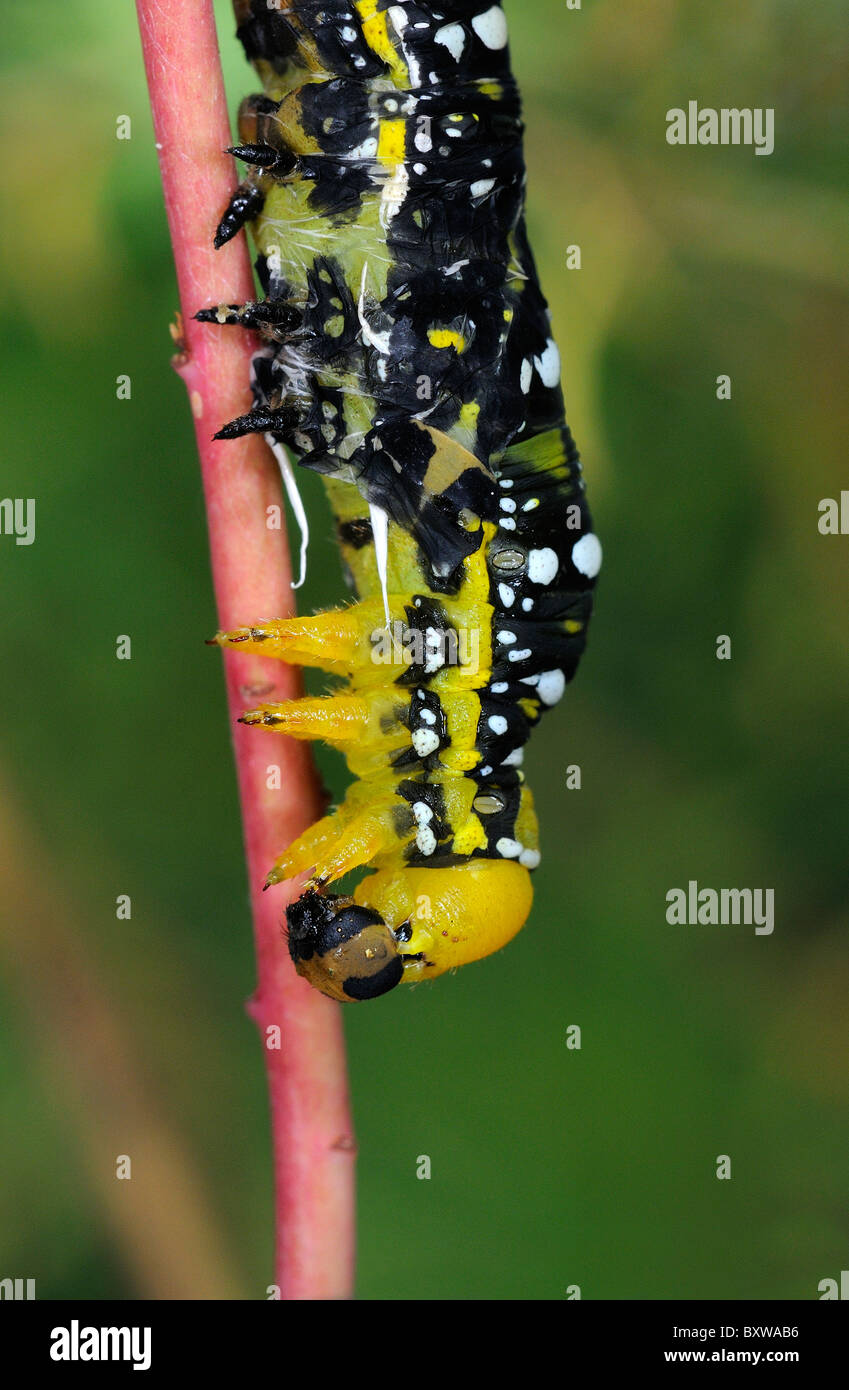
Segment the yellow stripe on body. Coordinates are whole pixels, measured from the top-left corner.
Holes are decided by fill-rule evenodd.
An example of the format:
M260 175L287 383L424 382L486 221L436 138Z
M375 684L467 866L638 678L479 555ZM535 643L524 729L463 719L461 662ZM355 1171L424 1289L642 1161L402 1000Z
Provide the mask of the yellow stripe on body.
M356 0L355 7L361 18L363 35L370 49L387 64L395 81L403 85L409 85L409 72L406 64L398 53L389 36L385 13L378 13L378 0Z
M406 122L402 119L395 119L381 122L379 130L377 155L380 162L387 168L393 168L404 161L406 151L405 144Z

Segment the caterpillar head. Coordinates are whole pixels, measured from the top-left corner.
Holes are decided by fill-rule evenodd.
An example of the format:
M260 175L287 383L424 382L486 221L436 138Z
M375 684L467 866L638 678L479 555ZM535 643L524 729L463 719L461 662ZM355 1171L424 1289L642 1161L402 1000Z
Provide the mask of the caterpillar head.
M351 897L325 896L309 890L301 899L289 906L287 916L290 954L298 973L324 994L341 1001L356 1001L374 998L396 986L403 976L403 966L396 937L377 912L356 904Z
M529 915L532 898L529 871L514 860L476 858L445 868L404 867L377 871L358 884L353 897L324 896L312 890L288 908L289 950L298 972L324 994L342 1001L370 999L388 991L404 979L411 982L434 977L500 949L520 930Z

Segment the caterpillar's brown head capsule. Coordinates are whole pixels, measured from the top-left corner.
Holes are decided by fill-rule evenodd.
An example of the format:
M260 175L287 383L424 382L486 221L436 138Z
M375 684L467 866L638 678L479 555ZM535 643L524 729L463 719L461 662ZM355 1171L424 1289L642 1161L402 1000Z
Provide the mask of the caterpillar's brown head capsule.
M395 935L376 911L357 905L351 897L324 896L314 891L309 891L287 909L290 954L298 973L325 995L344 1002L372 999L390 990L400 982L404 968Z

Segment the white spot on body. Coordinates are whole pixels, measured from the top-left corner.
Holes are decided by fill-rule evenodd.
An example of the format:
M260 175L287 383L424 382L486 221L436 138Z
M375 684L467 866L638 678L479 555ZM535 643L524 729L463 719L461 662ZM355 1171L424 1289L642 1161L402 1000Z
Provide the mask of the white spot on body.
M512 632L508 630L502 630L497 633L497 641L503 645L510 645L516 641L516 635Z
M537 687L539 695L545 705L552 706L557 704L562 697L565 689L565 676L562 670L556 669L540 674Z
M424 667L426 674L432 674L441 669L445 663L441 635L436 629L428 627L425 633L425 660Z
M502 604L506 607L511 607L516 599L513 591L507 584L501 583L498 586L498 591Z
M438 750L440 741L436 732L430 729L416 729L411 736L412 746L419 757L426 757Z
M528 576L531 582L541 585L550 584L554 579L558 571L559 563L557 554L550 546L539 549L531 549L528 554Z
M602 548L597 536L591 532L580 538L572 548L571 556L574 567L581 573L590 578L594 578L600 570L602 561Z
M488 718L487 722L490 729L497 735L502 735L507 732L508 726L508 721L503 715L493 715Z
M409 187L409 173L405 163L397 163L391 176L384 185L381 196L380 215L380 221L384 231L398 213L407 195Z
M516 521L510 517L503 517L500 521L501 528L507 530L516 530Z
M516 662L531 658L532 653L531 649L519 649L508 653L508 659L513 662Z
M502 766L517 767L522 765L524 757L524 749L520 747L509 753L507 757L502 760Z
M553 339L549 338L545 349L541 355L534 357L534 363L544 385L551 388L555 387L560 383L561 368L559 351Z
M539 865L541 857L539 851L525 848L519 856L519 862L525 867L529 869L534 869Z
M520 371L520 388L523 394L529 394L532 379L533 365L528 358L523 360Z
M419 712L419 719L423 722L432 725L436 724L436 715L432 710L425 708Z
M484 179L473 182L470 186L470 193L473 198L482 197L491 192L495 185L495 179Z
M447 48L456 62L460 60L466 41L465 31L459 23L449 23L436 31L433 36L435 42Z
M506 692L509 687L507 682L496 682L491 685L490 688L491 693L498 694Z
M475 32L487 48L496 51L505 47L508 40L507 22L503 11L499 5L493 5L491 8L472 18L471 23Z
M423 855L428 856L433 854L437 846L436 838L433 831L427 825L418 830L416 837L416 844L419 850Z
M496 843L495 847L498 854L506 858L518 858L523 850L523 846L517 841L508 837L501 837Z
M533 599L528 597L524 597L522 601L522 607L523 611L527 612L532 610L534 603Z

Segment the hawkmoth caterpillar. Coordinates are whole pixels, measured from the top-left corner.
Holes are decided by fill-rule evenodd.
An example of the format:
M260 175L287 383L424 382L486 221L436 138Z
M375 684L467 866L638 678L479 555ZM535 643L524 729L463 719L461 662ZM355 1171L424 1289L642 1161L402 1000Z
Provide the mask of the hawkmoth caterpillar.
M239 36L265 90L241 104L236 156L250 168L217 228L217 245L251 224L264 300L203 310L200 319L258 329L264 343L253 364L254 408L218 431L221 440L261 431L276 453L297 512L299 505L288 450L326 481L347 574L358 597L350 606L287 620L258 621L215 639L342 677L334 693L250 709L244 722L299 738L320 739L342 750L356 779L341 804L288 847L268 874L270 884L309 870L306 892L287 912L290 953L299 972L332 998L359 1001L483 957L508 942L528 918L539 855L537 821L521 765L525 741L545 710L558 702L582 655L601 553L588 510L578 454L564 417L559 358L525 230L522 126L502 7L478 0L235 0ZM347 873L371 869L349 895L326 891Z

